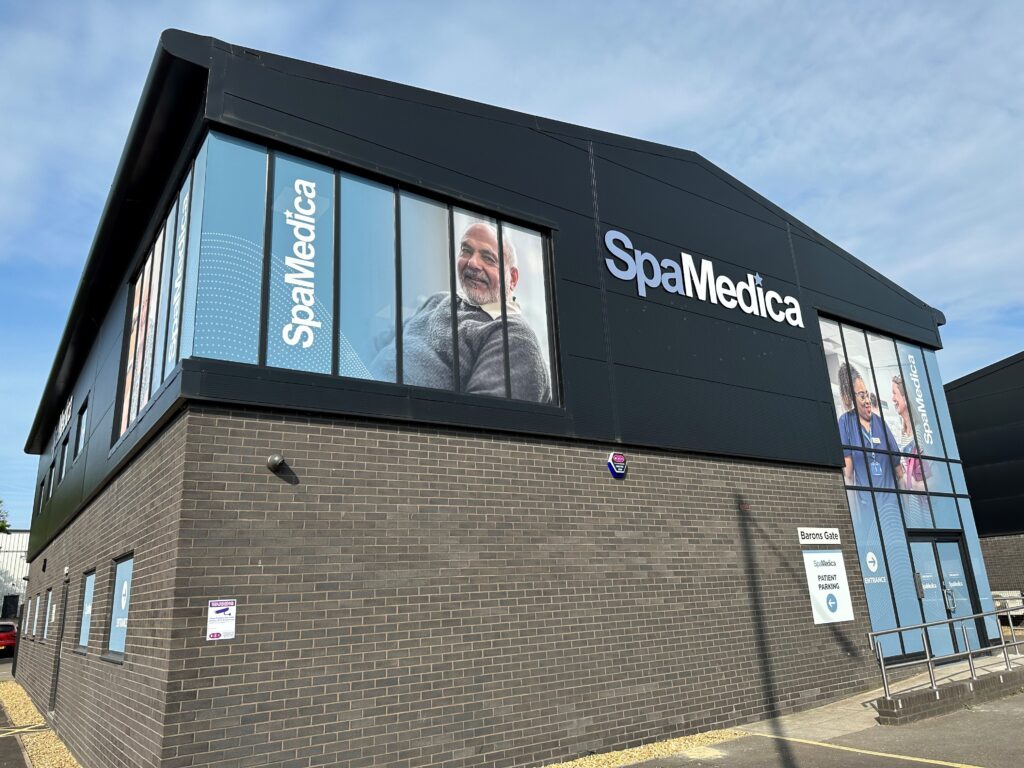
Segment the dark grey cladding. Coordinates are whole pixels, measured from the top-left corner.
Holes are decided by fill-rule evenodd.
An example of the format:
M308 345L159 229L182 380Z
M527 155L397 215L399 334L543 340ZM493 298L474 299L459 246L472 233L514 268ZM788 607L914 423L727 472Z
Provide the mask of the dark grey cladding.
M86 461L77 462L34 527L33 552L56 534L185 400L194 399L413 421L836 467L842 459L815 313L823 313L935 348L939 343L937 312L693 152L622 137L243 48L178 31L164 32L25 450L43 455L39 480L49 467L53 428L69 396L91 398L91 433ZM125 328L126 282L141 260L204 132L210 128L489 212L551 233L553 310L560 406L545 406L204 360L188 360L169 378L143 418L112 448L115 403ZM640 298L634 284L614 279L605 266L604 232L625 231L637 248L677 260L682 250L738 281L755 272L775 290L800 302L803 328L657 289Z

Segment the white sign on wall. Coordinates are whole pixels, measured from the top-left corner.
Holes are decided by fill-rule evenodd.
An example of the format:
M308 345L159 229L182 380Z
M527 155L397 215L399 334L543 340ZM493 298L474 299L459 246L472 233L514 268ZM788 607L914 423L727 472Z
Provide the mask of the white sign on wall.
M232 599L208 600L208 612L206 636L206 640L227 640L234 639L236 624L237 600Z
M816 528L798 527L798 537L801 545L816 544L820 545L825 544L837 544L841 543L839 529L833 528Z
M818 624L852 621L854 618L850 593L842 552L838 550L830 551L803 551L804 562L814 622Z

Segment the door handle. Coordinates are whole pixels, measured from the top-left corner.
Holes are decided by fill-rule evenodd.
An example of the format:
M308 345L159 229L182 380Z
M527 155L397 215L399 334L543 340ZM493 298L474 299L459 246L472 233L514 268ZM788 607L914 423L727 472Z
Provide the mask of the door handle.
M924 591L923 580L919 572L914 572L914 578L918 599L923 600L925 596Z
M943 591L946 607L948 611L953 612L956 610L956 596L950 588L945 588Z

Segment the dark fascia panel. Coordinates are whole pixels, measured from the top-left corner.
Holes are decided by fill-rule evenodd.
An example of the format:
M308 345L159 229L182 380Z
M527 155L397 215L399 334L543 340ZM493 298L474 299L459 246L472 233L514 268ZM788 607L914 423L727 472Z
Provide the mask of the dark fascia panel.
M1024 386L1024 350L950 382L944 386L950 401L979 396L999 390Z
M352 89L545 132L578 147L602 146L697 164L772 217L780 217L792 227L794 237L809 239L887 288L887 293L915 309L929 327L908 336L930 344L938 340L937 326L944 323L943 315L800 222L774 204L694 152L586 128L228 44L216 39L169 29L163 33L81 278L64 332L24 450L30 453L42 453L64 400L84 362L113 296L131 266L139 243L174 170L181 161L198 121L230 127L233 121L224 112L225 93L221 89L227 69L245 68L247 77L264 78L285 76L316 80L328 85ZM288 145L295 138L276 134L273 126L247 126L246 130L272 141ZM329 158L335 155L329 148L312 146L306 149ZM844 313L824 307L827 312L840 316Z

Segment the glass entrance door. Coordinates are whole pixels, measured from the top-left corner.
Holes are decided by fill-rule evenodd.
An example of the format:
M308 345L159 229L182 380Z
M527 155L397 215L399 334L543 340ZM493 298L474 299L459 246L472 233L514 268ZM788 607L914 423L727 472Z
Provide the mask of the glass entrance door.
M981 610L969 586L970 582L965 571L960 538L917 538L910 542L918 594L925 622L939 621L969 616ZM933 655L942 655L967 650L964 642L963 627L967 628L967 642L970 648L976 650L981 647L976 622L972 620L929 629L929 639Z

